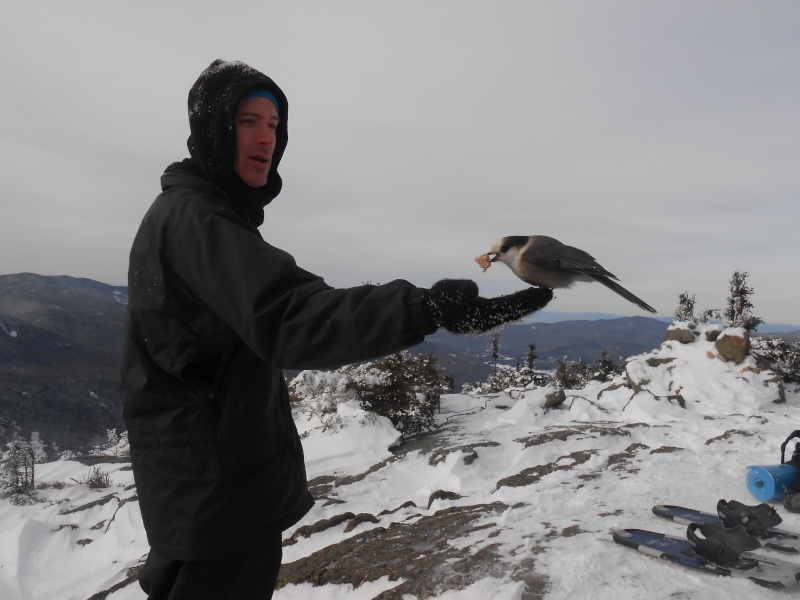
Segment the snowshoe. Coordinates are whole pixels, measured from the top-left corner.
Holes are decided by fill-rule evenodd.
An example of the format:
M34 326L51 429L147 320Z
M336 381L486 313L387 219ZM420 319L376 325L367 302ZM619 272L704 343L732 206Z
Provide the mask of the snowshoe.
M707 524L701 525L693 523L688 526L687 535L688 540L699 556L722 566L731 566L740 562L740 555L744 552L760 548L760 543L748 534L744 526L727 527L714 524Z
M720 499L717 505L717 512L723 523L729 527L742 526L751 535L755 535L780 524L782 520L775 509L764 503L753 506L748 506L734 500L728 501Z

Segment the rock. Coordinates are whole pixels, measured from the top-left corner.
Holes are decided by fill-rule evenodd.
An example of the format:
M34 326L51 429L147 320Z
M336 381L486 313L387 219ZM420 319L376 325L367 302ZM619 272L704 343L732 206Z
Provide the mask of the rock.
M551 393L545 394L545 408L554 408L559 406L563 404L566 398L566 395L563 389L559 389Z
M372 515L368 513L359 513L353 518L349 521L344 530L345 533L351 532L359 525L363 523L371 523L375 524L379 523L379 519Z
M346 512L334 516L330 518L321 520L313 524L301 526L293 533L291 537L283 541L283 546L287 546L295 544L300 537L308 538L312 535L339 525L357 517L353 512Z
M677 402L680 407L684 409L686 408L686 402L684 398L681 394L672 394L674 395L661 396L657 396L656 400L665 399L671 404L673 401Z
M477 549L471 546L461 547L451 544L451 540L477 528L497 531L499 527L493 522L487 522L486 518L503 514L510 507L498 501L490 504L483 504L447 508L409 523L393 523L386 527L377 527L327 546L293 562L281 565L278 589L288 584L310 583L314 585L337 584L348 584L356 588L368 581L375 581L383 577L397 582L396 586L379 594L375 600L400 600L410 595L422 598L432 597L447 589L462 589L479 580L489 577L516 577L528 584L527 597L542 598L548 581L536 572L533 557L519 565L508 564L499 544L488 544Z
M675 357L663 357L659 358L651 357L644 361L651 367L655 368L665 364L668 364L675 361Z
M456 500L464 497L454 492L442 490L437 490L430 495L428 502L428 509L430 509L434 501L439 500Z
M629 381L631 389L636 393L640 392L650 383L650 379L645 378L639 379L641 380L636 380L629 376Z
M736 435L744 437L751 437L755 434L752 432L742 430L732 429L728 430L719 436L706 440L705 445L711 445L712 443L719 442L724 440L728 443L734 443L731 439L732 436Z
M598 399L606 392L614 391L621 388L625 387L629 387L630 385L629 381L626 380L624 383L622 382L613 383L608 386L604 388L598 393L597 398Z
M782 404L786 403L786 399L784 385L782 381L778 383L778 390L779 396L776 400L772 400L774 404Z
M661 446L650 451L650 454L671 453L685 450L683 448L670 446Z
M677 326L673 325L669 326L665 332L664 337L665 341L676 341L685 344L692 343L695 339L695 333L686 327L682 326Z
M750 345L749 341L750 337L747 330L740 328L728 329L722 332L715 342L715 347L721 358L728 361L732 361L737 364L741 363L748 354Z
M495 447L501 444L491 441L486 441L473 444L453 446L449 446L437 449L432 452L428 460L429 466L435 466L445 461L450 454L460 452L464 454L463 463L469 465L479 458L475 448L488 447Z
M496 489L503 487L523 487L537 483L546 475L557 471L570 470L574 467L589 461L593 456L597 454L597 450L576 451L561 457L550 463L542 465L538 465L524 469L515 475L500 479L496 484ZM570 460L572 463L566 463L565 460Z

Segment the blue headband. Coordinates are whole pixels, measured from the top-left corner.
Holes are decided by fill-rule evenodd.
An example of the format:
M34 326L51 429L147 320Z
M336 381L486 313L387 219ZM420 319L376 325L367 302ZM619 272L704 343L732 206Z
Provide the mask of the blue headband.
M262 97L267 99L271 101L275 106L279 116L280 116L280 110L278 101L275 95L267 90L261 88L257 88L252 90L243 96L241 100L246 100L252 98L258 97Z

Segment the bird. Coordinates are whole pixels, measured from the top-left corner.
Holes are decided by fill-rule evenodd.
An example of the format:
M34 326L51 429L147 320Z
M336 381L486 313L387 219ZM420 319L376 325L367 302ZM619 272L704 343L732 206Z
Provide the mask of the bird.
M656 313L655 309L616 282L618 278L599 264L589 253L575 247L567 245L552 237L541 235L529 236L506 236L497 241L486 254L490 263L499 261L504 263L522 280L534 286L554 288L568 288L578 281L597 281L647 312Z

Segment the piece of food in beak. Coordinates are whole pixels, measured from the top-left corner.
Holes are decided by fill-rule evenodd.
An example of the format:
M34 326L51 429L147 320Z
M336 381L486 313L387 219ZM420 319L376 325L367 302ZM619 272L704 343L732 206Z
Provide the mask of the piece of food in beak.
M475 258L475 262L481 267L484 273L491 265L491 259L488 253L479 256Z

